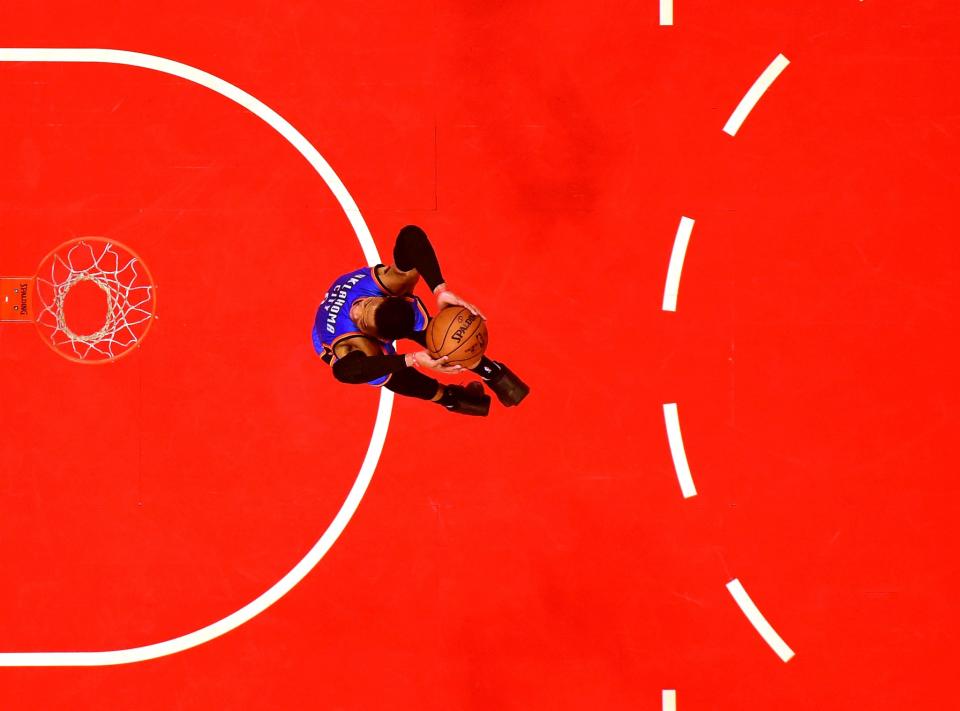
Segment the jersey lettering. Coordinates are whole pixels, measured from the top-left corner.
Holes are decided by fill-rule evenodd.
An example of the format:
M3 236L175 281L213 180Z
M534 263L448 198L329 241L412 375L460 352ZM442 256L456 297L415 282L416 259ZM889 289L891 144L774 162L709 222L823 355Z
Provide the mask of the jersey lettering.
M312 336L313 344L318 355L331 354L334 342L347 335L359 333L359 329L349 315L352 306L358 299L373 297L387 297L392 296L379 284L371 268L362 268L340 276L334 282L327 291L316 314ZM414 331L421 331L426 328L428 316L422 303L417 297L406 297L414 314ZM384 353L391 355L396 353L392 343L384 341L378 341Z

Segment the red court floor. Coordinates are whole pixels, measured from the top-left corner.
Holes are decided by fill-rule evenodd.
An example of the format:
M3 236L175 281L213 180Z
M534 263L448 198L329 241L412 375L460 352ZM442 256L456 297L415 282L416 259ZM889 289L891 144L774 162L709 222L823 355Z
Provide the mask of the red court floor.
M953 707L958 637L957 364L960 14L954 2L862 0L673 1L673 25L662 25L658 1L181 2L165 3L14 3L4 8L0 47L125 49L184 63L230 82L270 107L304 135L342 180L386 262L399 227L418 223L430 234L451 287L487 311L493 356L506 362L533 387L525 403L477 420L397 397L373 480L339 539L299 584L253 619L201 645L144 661L102 666L8 666L12 653L121 651L181 638L255 602L312 551L356 482L378 412L378 390L338 384L310 346L313 315L333 277L365 263L355 230L327 183L291 143L245 107L192 81L151 69L97 62L0 61L0 276L30 276L50 249L77 236L102 236L130 246L148 263L157 287L156 318L139 351L106 366L75 364L53 353L29 324L0 324L0 709L647 710L676 709L885 710ZM731 137L722 128L756 78L781 54L790 62ZM785 663L752 625L725 585L738 580L794 656ZM662 309L667 272L681 217L694 219L674 312ZM683 497L668 440L664 407L675 404L696 496Z

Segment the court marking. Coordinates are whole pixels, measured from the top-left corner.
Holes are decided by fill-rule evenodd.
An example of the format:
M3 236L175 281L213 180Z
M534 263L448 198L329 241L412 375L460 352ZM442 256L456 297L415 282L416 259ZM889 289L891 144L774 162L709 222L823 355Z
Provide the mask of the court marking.
M676 711L676 690L662 690L662 711Z
M741 100L731 115L723 129L728 135L735 136L748 115L773 82L790 63L788 59L782 54L778 54L768 67L764 70Z
M690 498L698 494L694 484L685 453L679 422L677 403L668 403L663 405L664 416L669 446L679 484L684 498Z
M372 435L358 475L334 519L302 560L266 591L243 607L224 618L197 630L169 640L129 649L88 652L0 652L0 667L106 666L139 662L178 653L210 641L244 624L268 608L304 579L335 543L356 511L369 485L383 449L393 405L393 393L382 387ZM245 91L211 74L185 64L152 55L122 50L74 48L0 48L0 62L68 62L117 64L149 69L182 78L205 87L231 100L250 111L282 135L316 170L336 198L351 224L369 266L381 262L375 244L355 202L340 179L322 156L299 131L272 109Z
M785 664L795 655L793 651L773 628L756 606L745 590L739 580L735 578L726 584L726 587L744 614L760 635L781 659Z
M692 218L683 216L680 221L669 261L662 305L664 311L676 311L677 301L680 279L686 252L695 222Z
M673 0L660 0L659 6L660 10L660 17L659 24L662 26L673 26Z

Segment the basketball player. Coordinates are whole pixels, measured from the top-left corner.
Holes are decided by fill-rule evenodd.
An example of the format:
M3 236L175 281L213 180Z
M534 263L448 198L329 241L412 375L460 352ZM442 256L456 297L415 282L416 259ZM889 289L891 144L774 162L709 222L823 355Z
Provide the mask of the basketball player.
M419 370L455 375L464 369L459 365L447 365L447 358L433 359L426 350L404 355L397 354L392 342L404 337L426 347L425 331L430 317L422 301L412 293L421 276L436 297L438 310L450 306L461 306L485 319L477 308L448 289L441 272L435 252L425 232L417 226L405 226L399 233L393 250L394 264L358 269L341 276L331 285L316 315L312 336L315 351L331 366L336 379L345 383L384 386L398 394L435 402L452 412L468 415L487 416L491 400L477 381L466 386L444 385ZM505 406L515 406L528 394L529 388L506 365L483 356L473 369Z

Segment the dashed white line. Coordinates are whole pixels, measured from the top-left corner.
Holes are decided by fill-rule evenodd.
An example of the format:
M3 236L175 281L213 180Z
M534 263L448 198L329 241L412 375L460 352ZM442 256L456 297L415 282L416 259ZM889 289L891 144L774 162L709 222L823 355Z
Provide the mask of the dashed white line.
M662 26L669 26L673 25L673 0L660 0L660 20L659 24Z
M685 453L679 422L677 407L676 403L663 404L664 416L670 450L683 497L688 498L696 496L697 492L694 484Z
M662 711L676 711L676 690L662 690Z
M670 257L664 291L662 307L664 311L676 311L678 292L682 268L686 252L695 222L692 218L681 217Z
M779 54L761 74L741 100L722 130L734 137L747 116L780 73L789 65L789 61L783 54Z
M760 612L738 579L733 579L725 585L747 618L760 635L781 659L786 664L794 655L793 651L773 628Z

